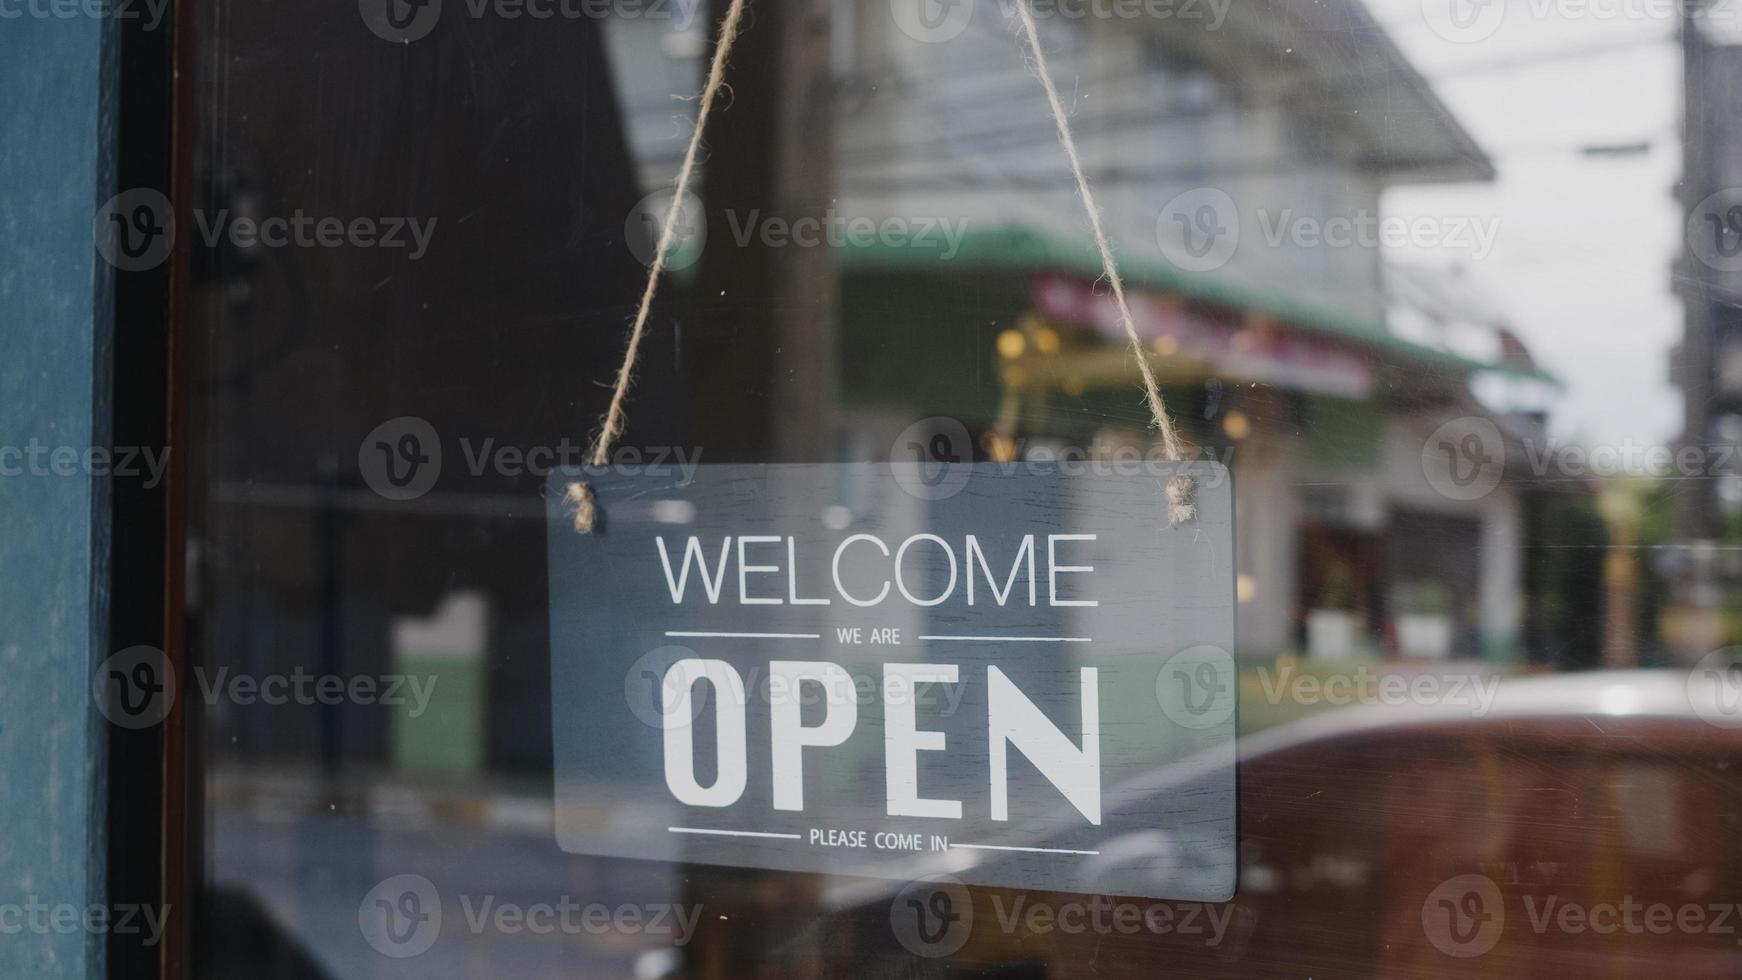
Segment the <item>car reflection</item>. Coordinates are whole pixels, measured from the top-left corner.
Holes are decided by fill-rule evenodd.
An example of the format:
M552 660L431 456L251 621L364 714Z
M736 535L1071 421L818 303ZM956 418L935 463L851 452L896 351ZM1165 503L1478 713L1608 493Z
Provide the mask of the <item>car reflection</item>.
M1240 890L1231 904L1203 905L1104 896L1097 884L1132 864L1158 868L1164 881L1187 881L1193 867L1212 867L1220 855L1191 853L1167 827L1107 840L1084 866L1080 895L970 888L972 935L947 960L960 975L1097 976L1341 976L1618 976L1665 970L1678 977L1731 977L1742 974L1736 903L1742 896L1742 850L1735 846L1742 792L1732 774L1742 760L1742 729L1698 707L1721 704L1723 679L1670 672L1616 672L1508 679L1485 711L1461 705L1368 705L1340 710L1244 738L1239 745ZM1193 792L1197 778L1165 769L1117 790L1118 806L1142 812L1166 795ZM850 906L837 914L867 932L888 928L889 896L871 896L866 885L840 883L835 895Z
M1228 904L1133 899L1105 887L1138 865L1175 884L1212 870L1226 855L1181 844L1188 837L1165 825L1110 837L1081 865L1079 891L1041 892L951 884L971 863L1016 860L1016 854L953 851L912 867L913 882L802 875L562 855L555 845L548 801L535 783L382 785L374 775L317 795L295 774L231 776L218 794L212 845L226 869L207 911L210 977L341 978L470 975L468 965L515 963L516 976L674 978L993 977L1561 977L1741 975L1742 827L1742 712L1722 710L1731 687L1723 674L1659 671L1507 678L1484 708L1450 704L1365 705L1329 712L1242 738L1238 744L1239 892ZM482 900L525 908L567 896L584 903L678 903L703 910L692 935L534 934L474 925ZM430 953L398 960L371 950L358 930L358 898L383 878L412 868L440 883L446 922ZM1168 812L1156 801L1219 775L1188 762L1110 789L1106 806L1137 814ZM1043 830L1023 839L1044 847Z

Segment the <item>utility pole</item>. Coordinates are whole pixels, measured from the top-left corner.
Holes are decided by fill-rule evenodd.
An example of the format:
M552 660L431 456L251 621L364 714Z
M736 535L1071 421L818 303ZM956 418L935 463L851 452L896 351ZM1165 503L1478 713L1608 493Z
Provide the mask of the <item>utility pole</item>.
M1674 369L1685 398L1683 446L1697 450L1705 461L1719 459L1716 442L1733 439L1742 419L1742 309L1742 273L1731 260L1742 254L1742 190L1742 133L1733 111L1734 93L1742 82L1742 47L1723 33L1714 0L1688 5L1681 25L1684 63L1684 170L1679 197L1686 220L1684 253L1673 278L1685 309L1685 334ZM1665 639L1681 660L1692 663L1722 640L1721 599L1727 587L1739 580L1727 553L1717 547L1726 511L1736 514L1742 475L1732 467L1729 472L1712 472L1676 496L1678 546L1668 552L1662 566L1672 598L1664 613Z
M708 230L692 304L680 326L682 373L691 392L690 430L708 462L833 462L838 456L837 307L836 254L824 243L801 247L788 234L772 245L760 236L761 221L822 220L835 202L835 83L832 60L832 0L752 0L724 78L728 88L708 125L702 197ZM764 871L702 867L685 871L689 902L747 913L709 916L686 954L688 976L717 980L764 971L767 952L792 945L793 934L819 907L818 878ZM728 0L713 0L713 35L717 38Z
M1711 47L1697 23L1699 5L1688 5L1682 27L1684 78L1684 134L1683 175L1679 192L1683 215L1688 213L1717 189L1714 154L1721 144L1720 134L1728 114L1710 100ZM1688 241L1684 247L1678 281L1685 308L1684 338L1675 369L1684 395L1684 443L1703 447L1709 432L1715 375L1712 366L1715 325L1710 302L1714 285L1710 272L1699 260ZM1708 488L1696 492L1677 495L1677 529L1686 540L1704 540L1713 534L1715 502Z
M789 235L773 246L760 236L761 222L822 221L835 202L835 130L831 0L763 0L751 3L725 79L729 89L708 128L704 202L709 232L695 302L684 329L686 374L694 380L696 439L710 461L797 462L835 460L838 422L836 257L827 245L800 246ZM715 0L715 24L725 12L726 0ZM738 236L748 227L753 233L741 244Z

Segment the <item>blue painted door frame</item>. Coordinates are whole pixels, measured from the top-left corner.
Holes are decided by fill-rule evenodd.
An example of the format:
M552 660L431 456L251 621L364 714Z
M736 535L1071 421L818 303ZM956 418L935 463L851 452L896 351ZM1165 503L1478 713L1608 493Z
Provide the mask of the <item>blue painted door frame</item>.
M90 695L94 667L107 657L108 488L84 466L57 467L52 452L65 447L80 452L109 445L109 357L113 323L113 273L93 248L92 222L101 205L114 193L117 37L112 20L82 15L66 18L28 16L0 21L0 828L0 904L83 909L105 905L105 727ZM0 977L103 977L105 937L91 929L38 928L27 914L18 933L0 936Z

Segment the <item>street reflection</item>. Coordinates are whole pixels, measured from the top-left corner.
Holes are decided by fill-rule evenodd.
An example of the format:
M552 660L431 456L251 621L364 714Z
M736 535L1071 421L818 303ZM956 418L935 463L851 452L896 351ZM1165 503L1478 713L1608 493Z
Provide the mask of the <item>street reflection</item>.
M853 977L1738 975L1742 911L1742 368L1742 198L1733 92L1742 54L1721 4L1429 4L1410 0L1032 3L1130 294L1138 351L1129 345L1040 85L1013 29L1018 0L755 3L709 134L700 193L676 201L669 190L690 131L718 8L614 2L549 18L507 16L501 4L409 5L382 19L234 4L192 32L202 54L192 113L201 214L402 216L428 233L417 253L259 246L218 235L196 248L189 635L195 766L196 976L364 978L412 976ZM1228 856L1189 847L1172 802L1227 774L1228 757L1173 759L1107 791L1106 807L1148 823L1103 842L1069 894L963 886L954 876L998 853L917 856L901 881L794 874L565 854L556 824L592 832L671 823L669 811L624 802L636 760L555 786L544 480L585 452L670 209L681 217L615 467L761 462L975 462L1139 473L1163 460L1140 393L1135 357L1147 359L1194 458L1226 465L1234 483L1235 674L1240 889L1233 903L1170 902L1102 893L1134 865L1207 880ZM1017 823L1008 838L1042 847L1057 828Z

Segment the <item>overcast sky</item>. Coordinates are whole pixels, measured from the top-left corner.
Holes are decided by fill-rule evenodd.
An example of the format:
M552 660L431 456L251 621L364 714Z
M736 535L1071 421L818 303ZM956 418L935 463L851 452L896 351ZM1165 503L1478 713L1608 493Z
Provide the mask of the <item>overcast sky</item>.
M1670 291L1670 269L1681 250L1684 223L1673 195L1680 168L1680 59L1671 4L1650 0L1501 0L1462 29L1450 17L1450 0L1368 0L1370 8L1495 162L1500 177L1492 184L1400 188L1386 195L1386 213L1401 216L1495 216L1501 221L1495 250L1477 262L1456 249L1396 251L1397 259L1442 266L1459 261L1513 319L1517 331L1544 365L1568 385L1554 405L1554 434L1594 446L1666 442L1680 433L1679 391L1668 382L1668 352L1682 332L1682 309ZM1646 154L1612 158L1584 157L1581 147L1647 142L1652 146Z

